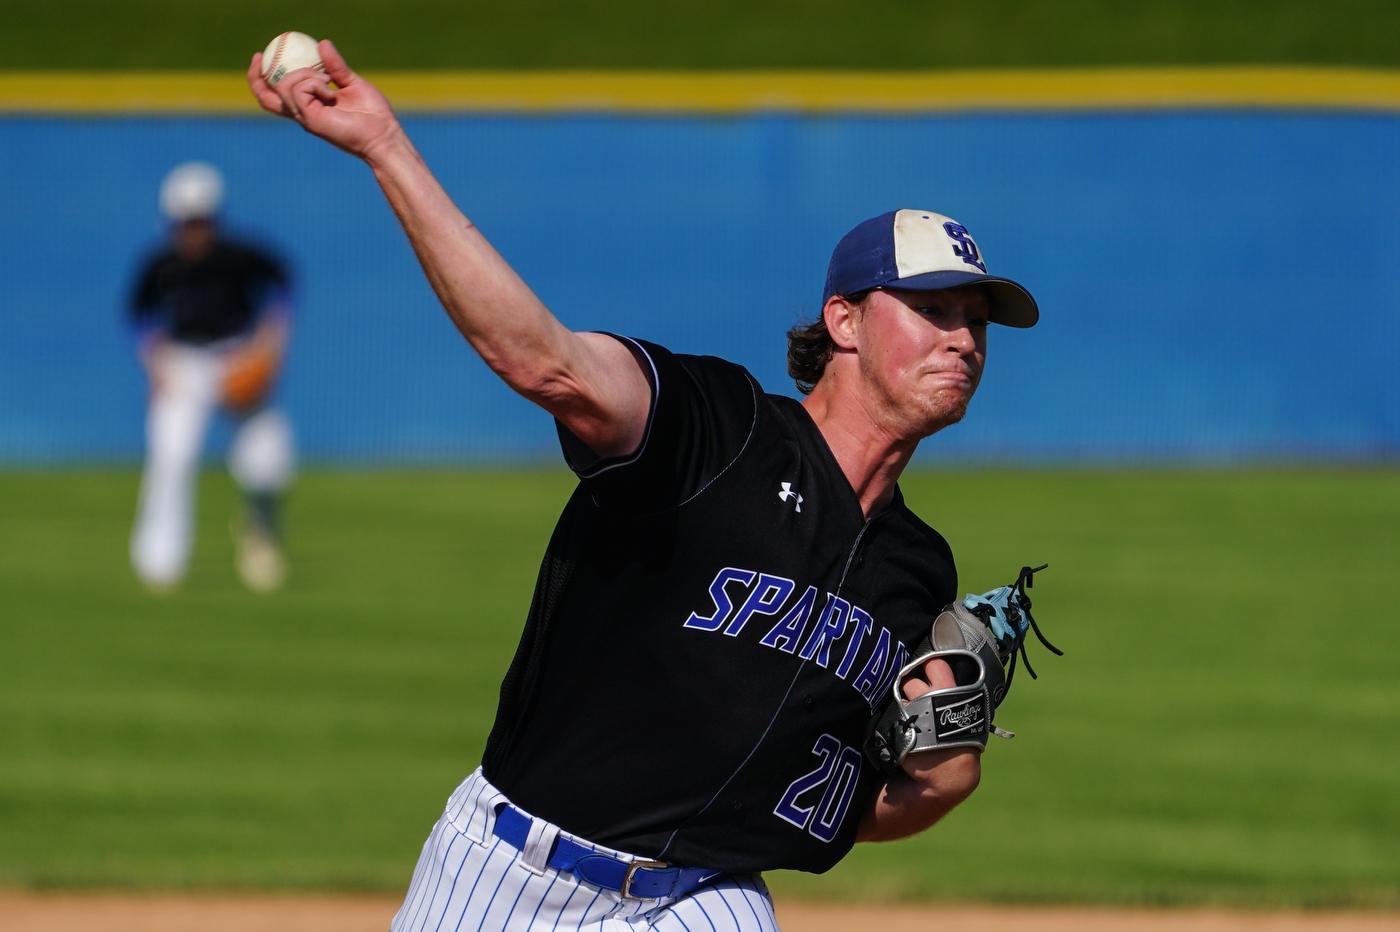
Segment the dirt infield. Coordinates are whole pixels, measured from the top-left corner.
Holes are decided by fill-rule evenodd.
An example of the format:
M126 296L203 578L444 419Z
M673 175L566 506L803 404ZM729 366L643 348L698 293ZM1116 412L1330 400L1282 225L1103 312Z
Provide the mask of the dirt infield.
M122 896L102 894L37 894L0 892L0 928L8 932L385 932L398 904L395 900L364 897L285 896L247 897L209 896ZM779 905L778 914L784 932L850 932L874 926L890 932L934 932L952 929L975 929L979 932L1009 932L1032 929L1038 932L1109 932L1126 929L1165 932L1400 932L1400 914L1332 913L1237 913L1218 911L1151 911L1044 908L992 909L974 907L912 906L891 908L856 905L804 904Z

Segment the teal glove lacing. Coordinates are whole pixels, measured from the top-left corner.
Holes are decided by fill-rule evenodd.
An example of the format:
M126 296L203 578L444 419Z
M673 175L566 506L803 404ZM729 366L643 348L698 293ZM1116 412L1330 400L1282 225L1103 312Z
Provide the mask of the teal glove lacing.
M1018 651L1022 662L1032 677L1037 678L1026 654L1025 643L1028 630L1032 630L1043 645L1058 657L1064 654L1043 636L1030 611L1032 603L1025 590L1033 586L1033 574L1047 568L1046 564L1035 568L1023 566L1015 583L995 589L981 595L967 594L962 604L985 623L997 639L999 652L1010 657L1007 673L1006 688L1010 687L1016 664L1016 658Z

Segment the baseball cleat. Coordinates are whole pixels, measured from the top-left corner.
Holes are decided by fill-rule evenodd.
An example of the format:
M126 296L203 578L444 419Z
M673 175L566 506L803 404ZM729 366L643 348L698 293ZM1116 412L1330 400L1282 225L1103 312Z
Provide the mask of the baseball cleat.
M284 583L287 574L286 565L278 542L254 521L247 521L236 536L237 550L236 565L240 579L252 591L263 593L275 591Z

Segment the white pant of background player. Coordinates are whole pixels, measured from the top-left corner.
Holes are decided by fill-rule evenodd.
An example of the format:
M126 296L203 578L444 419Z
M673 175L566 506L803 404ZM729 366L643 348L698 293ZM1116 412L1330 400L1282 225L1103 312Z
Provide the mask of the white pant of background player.
M498 809L509 801L477 770L455 791L424 847L406 898L392 925L392 932L637 932L654 929L663 932L778 932L771 900L759 875L731 875L680 897L638 900L586 882L572 874L545 866L553 839L558 834L599 852L630 862L639 858L561 832L557 827L536 819L530 838L531 854L521 851L492 834Z
M226 355L220 348L170 344L163 350L159 365L159 390L152 394L146 425L147 449L136 522L131 541L131 559L136 572L146 584L165 589L180 581L187 567L193 543L195 492L200 457L213 412L221 401ZM279 493L290 483L296 466L290 423L278 409L266 407L241 421L227 457L230 471L241 488L250 494Z

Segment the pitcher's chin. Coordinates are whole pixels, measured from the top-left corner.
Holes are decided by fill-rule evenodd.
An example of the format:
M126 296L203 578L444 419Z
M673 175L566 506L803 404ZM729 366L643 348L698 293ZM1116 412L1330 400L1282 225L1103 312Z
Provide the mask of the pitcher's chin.
M965 416L971 399L971 392L967 392L950 389L937 391L932 397L925 418L927 430L925 437L961 421Z

